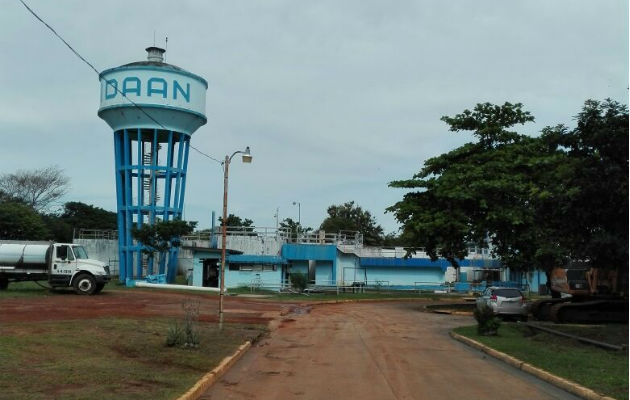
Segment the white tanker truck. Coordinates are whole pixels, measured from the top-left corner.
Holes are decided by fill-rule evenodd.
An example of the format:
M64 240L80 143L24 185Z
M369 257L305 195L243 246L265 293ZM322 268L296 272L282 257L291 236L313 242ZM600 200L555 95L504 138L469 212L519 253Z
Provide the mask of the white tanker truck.
M73 287L76 293L90 295L99 293L110 279L109 266L100 261L89 259L86 251L82 246L74 244L43 242L11 241L0 241L0 290L6 289L10 282L29 281L47 281L51 287Z

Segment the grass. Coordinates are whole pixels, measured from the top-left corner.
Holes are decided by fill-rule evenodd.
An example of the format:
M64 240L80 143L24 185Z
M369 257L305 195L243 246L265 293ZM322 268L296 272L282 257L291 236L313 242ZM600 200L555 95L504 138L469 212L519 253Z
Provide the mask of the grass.
M378 300L401 299L427 299L436 301L445 300L451 300L460 299L460 295L449 295L429 293L423 293L399 291L393 291L389 292L381 291L367 291L363 293L340 292L338 295L336 292L324 293L311 293L307 294L291 293L277 293L279 292L264 293L270 296L266 300L281 301L302 302L315 301L332 301L355 300ZM257 291L253 293L263 294ZM232 293L231 289L228 293Z
M270 296L266 300L277 301L298 302L348 300L377 300L400 299L425 299L434 301L447 300L460 300L467 295L453 294L449 295L426 292L420 293L413 291L378 291L372 290L361 293L342 292L316 293L303 294L291 293L280 293L268 290L256 290L252 292L248 287L228 288L227 295L257 294ZM0 291L0 298L49 296L61 293L72 293L72 288L57 289L51 291L33 282L19 282L10 284L7 290ZM154 291L159 289L129 288L115 279L106 285L104 291L113 290L147 290ZM197 295L207 296L218 295L218 293L208 292L199 292L169 289L168 292L181 292L192 296ZM186 284L184 277L178 276L175 284ZM47 282L40 282L43 286L47 286Z
M48 289L48 283L44 281L38 282L43 286L39 286L36 282L11 282L6 290L0 290L0 298L32 297L43 296L50 296L56 293ZM55 289L60 291L64 290L72 290L72 287L67 289Z
M197 350L165 347L167 328L174 322L163 319L140 319L106 318L88 320L34 323L12 323L0 325L0 397L14 399L46 399L53 398L76 399L149 399L154 400L175 398L186 392L194 383L246 340L258 337L266 328L258 325L225 324L222 332L215 324L199 324L201 343Z
M532 332L527 328L511 323L503 323L499 329L499 336L478 336L476 326L457 328L455 332L475 340L497 350L515 357L558 376L568 379L597 392L619 399L628 399L628 361L628 350L620 351L605 350L594 346L583 344L572 340L541 332ZM625 335L625 344L628 344L628 325L608 325L599 329L599 340L616 340ZM582 332L595 332L592 327L573 326L564 328L574 334L582 336Z
M263 295L267 297L257 299L258 301L291 302L306 302L356 300L377 300L400 299L426 299L434 301L449 300L458 300L466 296L428 293L406 292L377 292L373 291L362 293L348 293L350 292L336 294L335 292L325 293L311 293L307 294L291 293L278 293L277 291L261 290L252 291L248 288L230 288L226 290L226 295L231 296L247 295L251 294L258 295ZM196 295L201 296L219 296L219 292L199 292L183 290L175 290L169 289L168 292L178 292L185 293L192 296ZM121 285L120 289L139 290L147 290L154 291L160 289L133 288L129 289ZM118 289L118 286L112 285L110 289Z

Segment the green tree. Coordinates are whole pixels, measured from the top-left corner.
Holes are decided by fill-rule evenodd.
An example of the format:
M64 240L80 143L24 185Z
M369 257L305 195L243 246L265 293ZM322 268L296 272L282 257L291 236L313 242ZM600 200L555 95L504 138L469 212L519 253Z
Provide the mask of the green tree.
M226 221L226 227L242 227L253 228L253 220L246 218L242 218L233 214L228 214ZM219 226L223 226L223 218L219 216Z
M411 246L410 242L404 234L402 233L391 232L383 236L383 241L382 245L388 247L409 247Z
M50 234L40 215L35 212L32 208L26 205L14 202L6 202L0 202L0 238L8 240L48 240Z
M533 116L521 109L522 105L506 103L502 106L483 104L454 117L443 117L453 131L471 130L478 140L426 161L424 168L411 179L392 182L389 186L413 190L404 195L403 200L388 208L403 225L403 233L418 246L424 246L431 257L444 256L457 268L457 259L465 256L467 244L484 245L487 239L492 240L493 250L505 266L518 270L540 268L549 271L567 260L576 258L611 263L627 262L628 158L628 117L626 108L609 101L602 103L587 101L583 111L578 117L578 126L573 132L562 126L545 129L539 138L527 137L507 130L514 125L533 121Z
M117 217L116 213L112 212L80 202L66 202L63 211L59 214L41 214L42 218L48 229L51 233L54 240L58 242L71 242L74 237L74 232L80 229L113 230L117 230Z
M562 220L558 227L559 235L566 247L571 248L571 258L590 261L592 265L601 268L621 268L627 270L628 260L628 197L628 150L629 136L627 107L608 99L603 102L591 100L586 101L581 112L576 116L577 126L571 130L562 125L546 128L542 136L548 144L565 156L566 161L562 168L557 169L555 178L563 183L558 195L559 200L556 210L561 216Z
M526 123L535 119L519 104L506 103L500 106L484 103L453 117L446 116L441 119L449 125L451 131L469 130L477 138L476 142L466 144L452 151L427 160L422 170L410 179L391 182L389 186L416 190L404 195L403 200L388 208L403 225L403 235L416 246L424 248L433 261L440 257L447 259L455 268L459 268L458 260L465 257L471 244L486 247L488 239L492 240L495 253L510 267L525 268L534 267L530 262L537 247L532 241L538 236L532 231L535 223L535 212L529 197L530 193L537 190L532 179L538 167L532 158L540 149L533 139L518 134L510 130L514 125Z
M192 233L197 223L177 219L168 221L158 221L154 224L144 224L138 229L135 225L132 229L132 236L144 246L143 252L150 254L156 252L165 252L174 247L179 247L181 243L180 237Z
M73 227L61 219L58 215L52 214L40 214L41 218L50 233L50 238L56 242L67 243L71 243L74 238L74 234Z
M369 211L363 209L352 201L339 205L332 205L327 208L328 217L324 220L320 226L320 230L332 233L337 233L343 231L357 231L363 234L364 243L368 245L378 245L382 244L383 238L383 230L381 226L377 224L375 219Z
M160 271L168 263L166 276L167 282L171 283L174 281L176 273L176 261L174 257L176 248L180 247L181 243L180 237L192 233L198 222L189 222L178 219L165 221L158 220L153 224L145 224L138 228L134 226L131 231L133 238L137 240L142 246L142 252L148 255L151 265L157 252L160 256Z
M313 229L309 227L303 227L299 222L295 221L291 218L286 218L278 224L281 229L287 229L290 233L290 238L295 241L302 234L307 233Z
M60 219L75 229L80 229L117 230L117 214L107 210L80 202L65 202L63 213L60 215Z
M7 202L23 203L21 200L14 197L8 193L7 193L0 188L0 203Z

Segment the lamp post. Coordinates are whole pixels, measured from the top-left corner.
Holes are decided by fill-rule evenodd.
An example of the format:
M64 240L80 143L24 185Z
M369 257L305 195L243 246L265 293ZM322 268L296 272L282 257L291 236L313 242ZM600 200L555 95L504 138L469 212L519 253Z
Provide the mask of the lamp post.
M298 207L298 219L297 232L294 234L296 234L295 241L298 242L299 240L301 228L301 206L300 202L293 201L292 203L295 207L296 204Z
M226 250L227 222L227 210L228 188L228 180L229 166L232 159L236 154L242 154L242 159L243 163L251 163L252 159L249 146L248 145L244 151L236 151L230 156L226 156L223 163L224 171L224 186L223 207L222 230L222 245L221 258L220 281L219 317L220 329L223 325L223 313L224 285L225 283L224 278L225 272Z
M293 201L292 205L297 205L298 207L298 224L301 225L301 206L300 202Z

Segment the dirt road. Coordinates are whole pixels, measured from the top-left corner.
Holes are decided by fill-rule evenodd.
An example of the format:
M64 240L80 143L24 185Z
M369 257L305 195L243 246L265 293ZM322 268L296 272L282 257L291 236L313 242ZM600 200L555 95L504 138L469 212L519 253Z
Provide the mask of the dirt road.
M433 314L420 311L421 303L350 303L299 308L281 318L277 327L268 338L257 344L216 384L201 399L379 399L576 399L569 394L471 349L451 339L447 332L454 327L475 322L470 318Z

